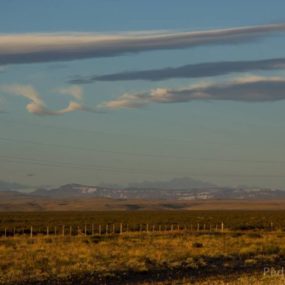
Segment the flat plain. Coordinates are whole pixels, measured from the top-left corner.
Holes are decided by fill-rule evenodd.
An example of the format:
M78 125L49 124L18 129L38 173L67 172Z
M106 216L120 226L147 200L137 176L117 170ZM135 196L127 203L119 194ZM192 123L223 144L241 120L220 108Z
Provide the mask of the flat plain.
M1 212L0 217L0 284L144 284L282 284L284 276L276 274L264 274L267 267L278 272L285 266L285 210L214 210L210 211L194 210L192 211L134 211L36 212Z

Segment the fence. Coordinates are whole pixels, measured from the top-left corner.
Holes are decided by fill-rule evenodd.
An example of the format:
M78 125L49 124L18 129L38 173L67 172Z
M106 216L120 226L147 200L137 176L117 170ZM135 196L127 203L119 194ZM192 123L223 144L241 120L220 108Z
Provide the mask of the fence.
M49 225L45 227L41 226L33 226L22 228L10 228L8 227L0 228L0 237L12 237L22 235L28 236L32 237L37 235L52 236L84 236L107 235L118 235L128 233L149 233L154 232L152 233L189 232L224 232L225 228L223 221L222 223L213 225L211 224L192 224L188 225L174 224L125 224L122 223L118 224L84 224L83 226L75 225L55 225L53 226Z

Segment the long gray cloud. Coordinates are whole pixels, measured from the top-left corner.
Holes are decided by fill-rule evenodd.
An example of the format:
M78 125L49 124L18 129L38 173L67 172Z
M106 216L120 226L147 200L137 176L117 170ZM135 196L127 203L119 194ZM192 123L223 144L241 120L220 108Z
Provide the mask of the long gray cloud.
M158 81L175 78L191 78L210 77L229 74L232 73L268 70L276 70L285 69L285 58L277 58L275 59L270 59L251 61L234 61L212 62L197 64L191 64L173 68L151 69L150 70L122 72L110 74L94 76L80 77L75 78L69 81L69 83L76 84L82 84L91 83L95 81L113 81L136 80Z
M125 33L111 34L74 33L60 34L4 34L0 35L0 65L9 64L61 61L65 61L79 59L101 57L109 57L138 52L153 50L182 48L222 44L233 44L251 41L271 35L271 34L285 31L285 23L273 24L233 28L200 31L182 32L167 31Z
M153 103L178 103L194 101L230 101L253 102L269 102L281 100L285 100L285 78L273 77L263 77L249 76L244 78L222 83L203 83L191 87L175 89L159 88L148 91L150 92L132 93L124 94L116 99L105 102L98 107L103 109L107 109L111 110L123 108L141 108Z

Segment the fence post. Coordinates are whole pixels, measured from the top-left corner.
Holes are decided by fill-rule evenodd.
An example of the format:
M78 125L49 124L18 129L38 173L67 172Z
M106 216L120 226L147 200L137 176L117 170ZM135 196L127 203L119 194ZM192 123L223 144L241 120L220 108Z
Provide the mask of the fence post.
M124 224L120 223L120 234L124 233L123 232L123 225Z
M197 227L197 231L201 230L200 229L200 226L198 222Z
M62 234L64 238L65 235L65 225L63 225L62 228Z
M225 255L226 253L226 234L223 234L223 251Z
M30 236L32 239L33 235L33 226L31 226L30 231Z
M221 232L225 231L224 230L224 223L222 221L221 226Z
M85 223L84 230L84 235L87 236L87 225Z

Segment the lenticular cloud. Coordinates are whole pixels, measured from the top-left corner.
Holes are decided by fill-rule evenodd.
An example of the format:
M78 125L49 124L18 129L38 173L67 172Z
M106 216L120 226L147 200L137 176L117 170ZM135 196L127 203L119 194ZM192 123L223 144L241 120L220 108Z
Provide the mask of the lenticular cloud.
M271 102L285 100L285 79L278 77L265 77L249 76L244 78L218 83L202 83L197 85L184 88L178 88L174 89L162 88L153 89L147 92L133 93L126 93L116 99L105 102L98 107L113 110L123 108L141 108L153 103L182 103L194 101L226 101L255 103L260 102Z
M117 56L132 53L154 50L169 49L188 48L202 46L224 44L233 44L251 41L256 39L263 38L272 34L285 31L285 23L274 24L222 29L184 32L168 31L107 34L79 33L51 34L4 34L0 35L0 65L11 64L62 61L90 58Z

